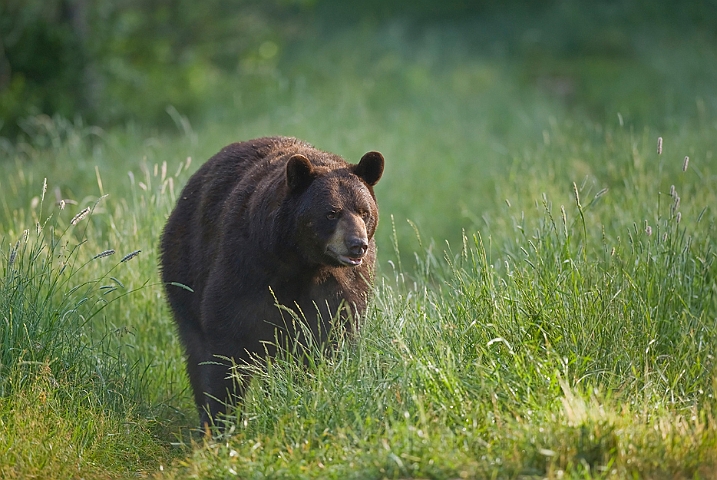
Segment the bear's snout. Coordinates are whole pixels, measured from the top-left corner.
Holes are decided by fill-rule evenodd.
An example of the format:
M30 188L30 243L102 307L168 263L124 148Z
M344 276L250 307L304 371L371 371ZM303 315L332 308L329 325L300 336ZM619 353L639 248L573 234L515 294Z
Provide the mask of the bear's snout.
M354 257L362 257L366 252L368 248L368 239L364 237L365 238L355 237L356 236L347 238L346 243L347 249L350 255Z
M356 266L360 265L369 248L369 241L364 221L359 215L351 213L343 215L327 244L325 253L341 265L348 266Z

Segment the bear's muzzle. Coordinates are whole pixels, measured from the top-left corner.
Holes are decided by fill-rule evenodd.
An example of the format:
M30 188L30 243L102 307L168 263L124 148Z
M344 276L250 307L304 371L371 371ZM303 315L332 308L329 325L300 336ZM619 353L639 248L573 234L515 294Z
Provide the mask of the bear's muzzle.
M347 266L358 266L362 264L363 258L367 253L369 245L365 224L361 217L355 214L348 214L343 216L338 223L337 227L326 246L325 253L342 265Z

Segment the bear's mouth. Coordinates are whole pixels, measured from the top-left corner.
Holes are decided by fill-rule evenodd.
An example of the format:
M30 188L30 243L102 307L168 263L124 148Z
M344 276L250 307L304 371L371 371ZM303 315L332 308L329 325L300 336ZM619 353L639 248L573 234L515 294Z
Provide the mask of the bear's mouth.
M327 247L326 253L341 264L345 266L358 266L362 264L363 256L349 256L341 254L335 251L331 247Z

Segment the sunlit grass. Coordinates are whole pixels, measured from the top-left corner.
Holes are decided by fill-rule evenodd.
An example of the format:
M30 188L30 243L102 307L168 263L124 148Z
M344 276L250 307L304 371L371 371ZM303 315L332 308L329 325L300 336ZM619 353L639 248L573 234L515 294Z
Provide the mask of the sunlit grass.
M105 401L76 382L63 380L52 373L50 365L44 363L38 375L27 381L22 388L0 398L0 476L10 479L39 478L119 478L156 469L158 463L169 459L167 446L152 434L153 424L137 414L133 406L126 407L121 413L108 408Z

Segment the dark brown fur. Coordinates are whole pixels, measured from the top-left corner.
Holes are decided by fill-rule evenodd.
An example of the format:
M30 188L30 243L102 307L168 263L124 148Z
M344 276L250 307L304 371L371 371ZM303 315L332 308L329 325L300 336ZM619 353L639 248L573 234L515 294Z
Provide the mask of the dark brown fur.
M291 327L290 315L281 312L276 303L302 313L316 338L325 338L329 322L343 304L351 307L341 315L346 321L364 312L373 277L376 250L373 236L379 219L373 188L383 172L383 157L376 152L368 152L358 165L350 165L338 156L320 151L294 138L273 137L232 144L226 147L208 161L190 178L169 218L161 239L161 272L167 295L187 357L187 369L197 405L205 422L224 411L224 402L243 392L235 390L235 383L228 379L228 368L219 357L233 358L239 364L276 351L271 345L277 336L296 339L301 334Z

